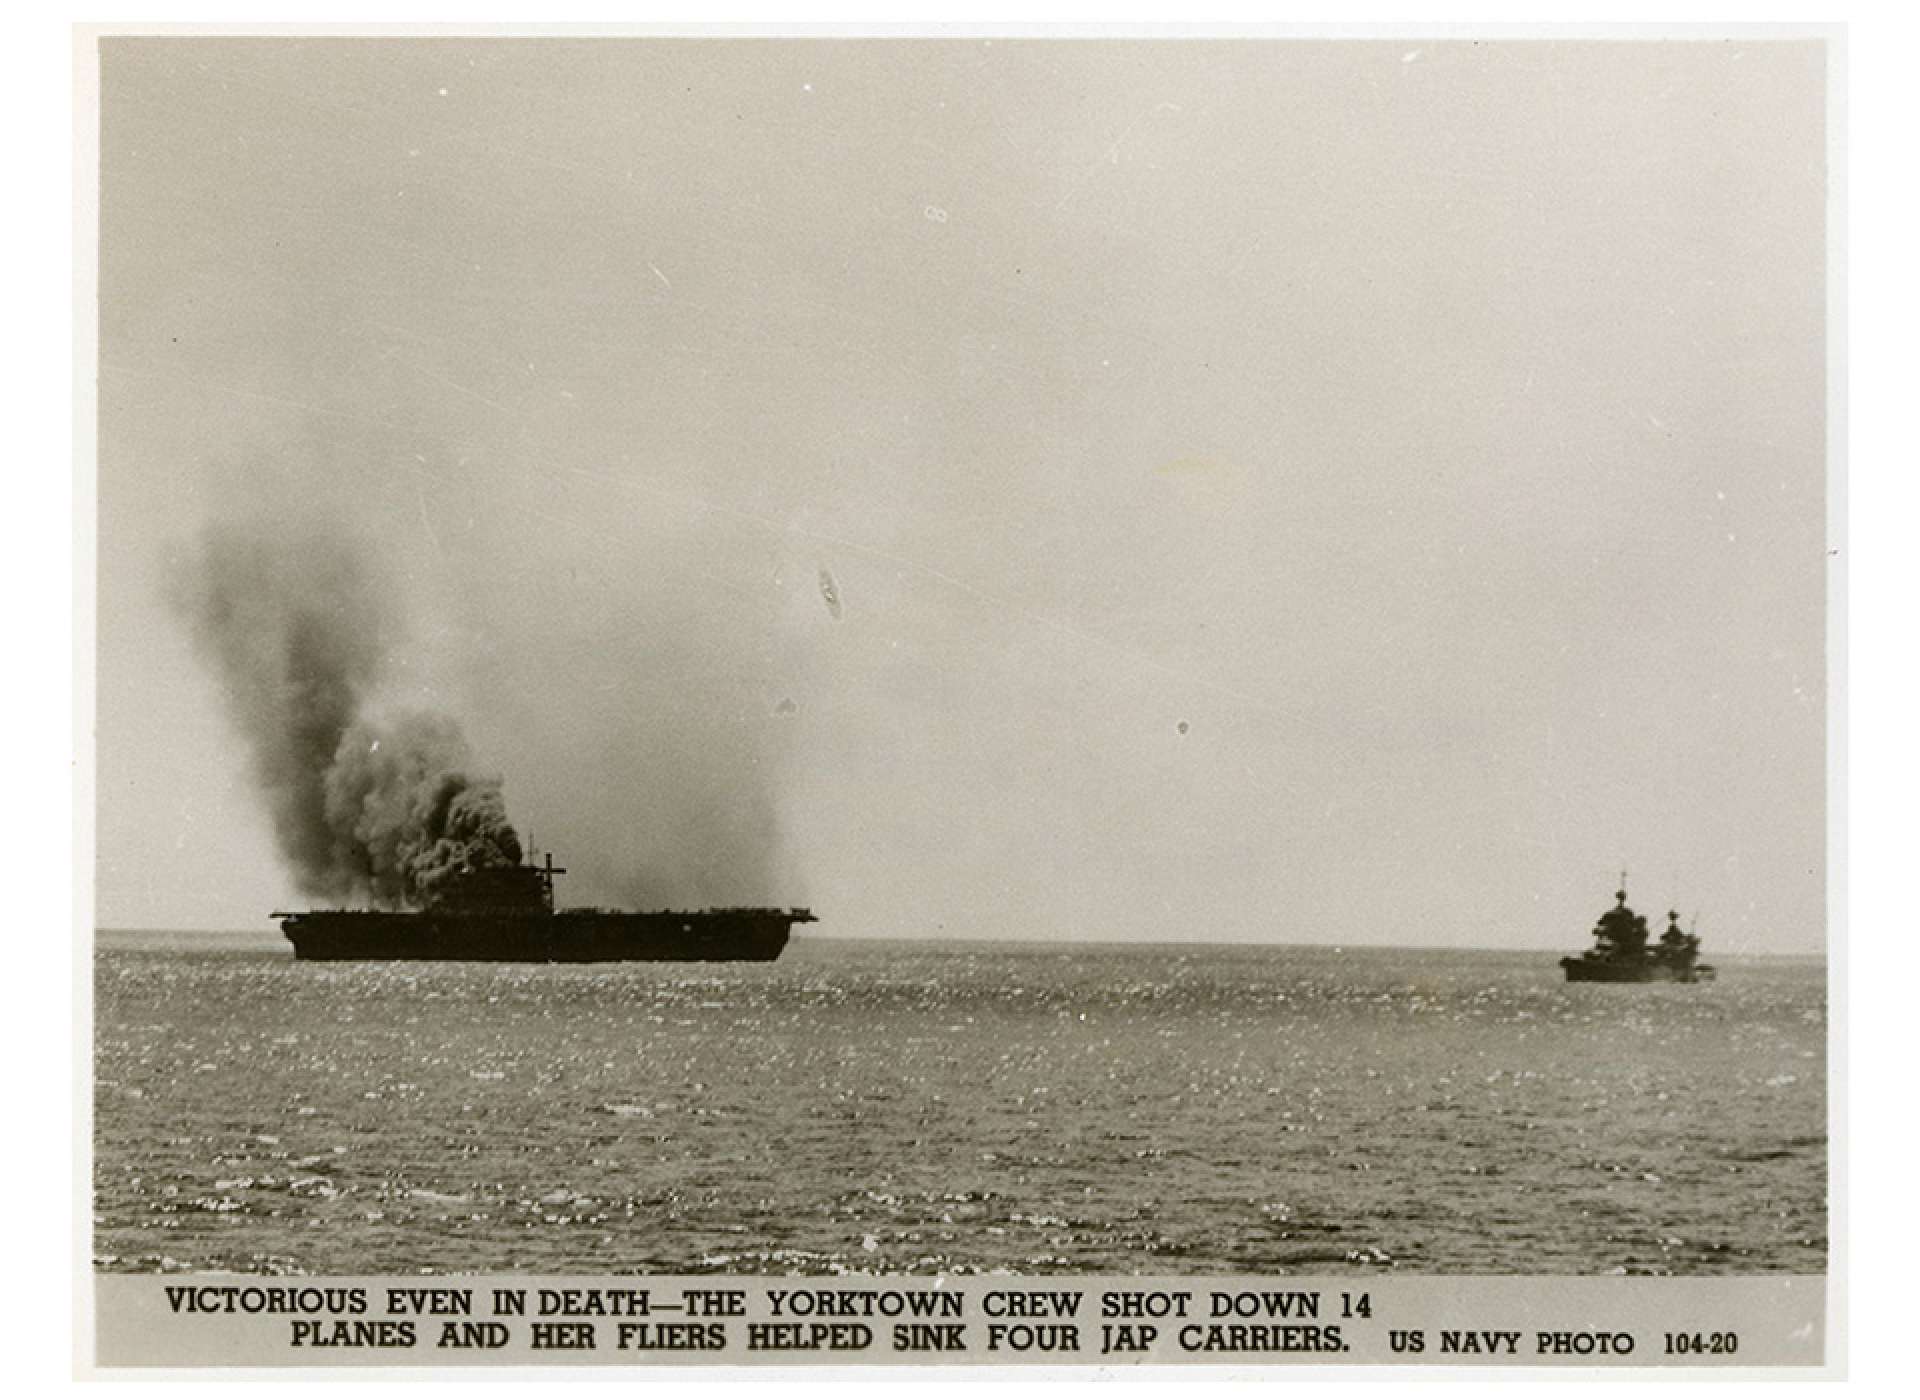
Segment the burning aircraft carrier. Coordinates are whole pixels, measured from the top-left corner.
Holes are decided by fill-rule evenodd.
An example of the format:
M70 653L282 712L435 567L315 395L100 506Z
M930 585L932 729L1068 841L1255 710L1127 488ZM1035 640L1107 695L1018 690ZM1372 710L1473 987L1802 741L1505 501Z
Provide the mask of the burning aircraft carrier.
M742 907L650 911L555 907L553 857L535 866L508 819L499 779L479 772L459 724L436 710L393 711L378 705L392 648L391 597L369 555L340 537L214 528L175 583L175 599L218 677L273 824L275 841L300 891L331 906L275 915L299 959L410 959L543 962L772 960L781 954L795 925L815 921L804 908Z
M784 950L794 925L816 921L809 910L798 908L744 908L644 912L554 907L553 878L565 873L548 855L543 865L528 863L462 869L443 880L423 908L415 910L329 910L275 913L298 958L316 960L434 960L542 962L675 961L772 961Z

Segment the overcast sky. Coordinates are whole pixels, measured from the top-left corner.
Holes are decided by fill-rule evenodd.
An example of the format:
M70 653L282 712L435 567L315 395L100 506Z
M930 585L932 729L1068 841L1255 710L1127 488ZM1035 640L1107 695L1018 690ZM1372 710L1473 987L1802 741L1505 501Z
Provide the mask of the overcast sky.
M623 903L634 867L671 865L676 896L811 903L823 934L1581 947L1625 864L1641 910L1696 912L1709 950L1817 952L1824 944L1824 51L1815 43L772 42L118 39L103 44L98 916L105 927L260 927L295 895L217 684L166 598L169 570L215 519L351 533L384 562L406 622L390 703L456 716L522 829L569 867L563 902ZM770 842L771 887L751 889L698 852L732 849L732 824Z

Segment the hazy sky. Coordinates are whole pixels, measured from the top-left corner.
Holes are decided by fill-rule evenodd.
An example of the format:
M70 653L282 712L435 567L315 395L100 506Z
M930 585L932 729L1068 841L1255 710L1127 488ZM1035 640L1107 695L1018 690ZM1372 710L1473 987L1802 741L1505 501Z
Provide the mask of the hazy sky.
M219 688L166 597L169 571L216 519L353 537L382 562L405 620L390 700L456 716L522 829L571 868L563 901L622 904L633 892L812 904L823 934L1581 946L1625 864L1641 910L1696 912L1709 950L1817 952L1824 940L1824 52L1813 42L1397 43L117 40L103 44L98 915L103 926L254 927L295 899ZM733 867L742 841L766 846L755 876Z

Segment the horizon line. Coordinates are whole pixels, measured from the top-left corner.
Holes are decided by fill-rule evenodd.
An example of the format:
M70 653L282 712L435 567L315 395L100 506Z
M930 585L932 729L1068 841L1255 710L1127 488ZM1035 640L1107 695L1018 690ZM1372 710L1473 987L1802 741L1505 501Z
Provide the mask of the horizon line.
M911 944L956 943L1028 948L1124 948L1133 947L1239 949L1262 948L1318 949L1332 952L1369 951L1414 953L1461 952L1573 955L1562 945L1493 946L1481 944L1443 943L1427 944L1301 941L1035 938L1003 937L942 933L931 936L901 935L837 935L794 932L789 943ZM273 931L256 928L214 928L95 926L95 944L102 935L194 935L279 937ZM1713 956L1790 959L1827 961L1830 951L1824 947L1818 951L1806 952L1728 948L1710 950Z

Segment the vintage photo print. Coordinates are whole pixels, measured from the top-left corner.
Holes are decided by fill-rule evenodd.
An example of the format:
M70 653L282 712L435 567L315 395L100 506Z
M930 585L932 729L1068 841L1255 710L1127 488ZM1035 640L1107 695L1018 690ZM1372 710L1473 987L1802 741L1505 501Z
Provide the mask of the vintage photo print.
M1829 1361L1829 413L1835 38L1815 30L1420 37L100 33L80 38L97 119L97 610L90 1229L98 1365L883 1364L1821 1367Z

